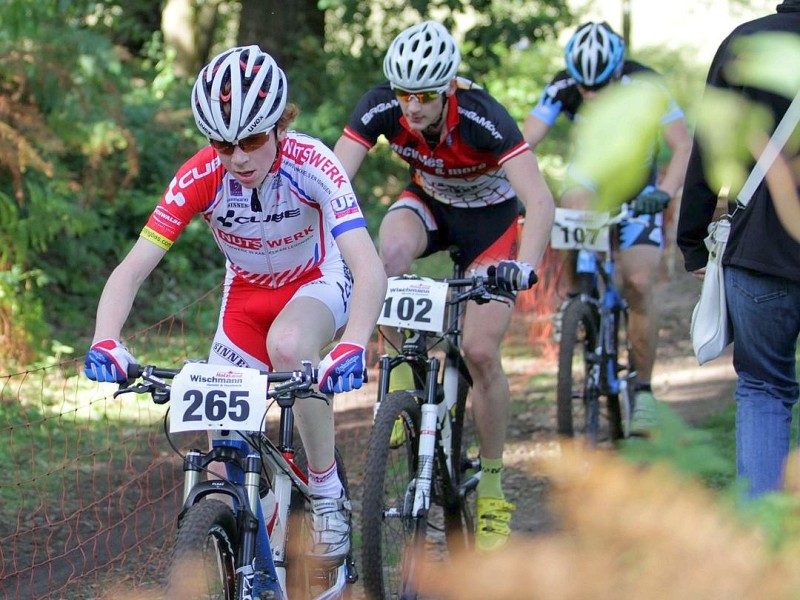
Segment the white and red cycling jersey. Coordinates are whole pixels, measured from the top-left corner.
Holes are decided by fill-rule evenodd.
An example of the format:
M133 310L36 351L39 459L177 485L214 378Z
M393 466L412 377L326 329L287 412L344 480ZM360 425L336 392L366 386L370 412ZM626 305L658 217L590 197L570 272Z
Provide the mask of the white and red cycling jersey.
M296 281L327 262L341 260L334 237L354 227L367 227L349 180L336 157L320 140L296 132L288 132L281 145L280 154L272 171L258 189L258 206L254 207L254 190L245 189L222 165L215 151L209 146L199 151L180 168L140 235L168 250L192 218L199 213L205 219L227 261L227 267L236 276L256 285L274 288Z
M264 341L272 321L291 298L300 295L315 297L331 309L337 329L346 321L353 281L335 242L337 235L367 225L349 179L332 151L319 140L291 130L286 134L271 172L256 190L244 188L222 165L215 150L209 146L199 151L179 169L140 235L166 250L170 248L193 217L199 214L207 223L226 260L225 286L219 325L209 360L259 368L270 365Z

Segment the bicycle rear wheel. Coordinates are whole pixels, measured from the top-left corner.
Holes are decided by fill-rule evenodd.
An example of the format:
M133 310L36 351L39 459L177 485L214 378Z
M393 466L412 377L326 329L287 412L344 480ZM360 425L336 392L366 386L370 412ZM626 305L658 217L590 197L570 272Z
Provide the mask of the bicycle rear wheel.
M172 600L195 600L200 597L209 600L234 600L236 596L236 573L235 562L238 550L238 536L235 517L229 505L217 500L205 499L188 509L179 524L168 574L166 597Z
M559 434L570 437L583 436L591 443L596 443L599 435L600 425L599 391L596 384L595 369L599 368L596 356L596 350L598 343L598 328L596 313L590 305L576 298L564 308L558 361L557 400L557 430Z
M439 449L440 471L444 489L439 491L443 508L447 544L449 552L457 552L471 548L474 542L476 513L474 496L475 488L465 489L465 480L479 470L477 438L473 428L466 423L467 416L467 398L470 387L469 381L463 375L459 375L457 397L452 422L452 436L451 445L453 460L452 476L448 475L447 467L443 451Z
M414 597L414 592L407 585L415 570L415 558L420 555L414 551L424 546L426 523L425 518L414 518L411 514L415 490L414 485L417 469L417 451L421 412L415 398L406 391L388 393L378 410L368 444L364 476L362 504L362 572L367 597L373 600L382 600ZM398 419L402 422L405 434L401 443L391 444L392 431Z

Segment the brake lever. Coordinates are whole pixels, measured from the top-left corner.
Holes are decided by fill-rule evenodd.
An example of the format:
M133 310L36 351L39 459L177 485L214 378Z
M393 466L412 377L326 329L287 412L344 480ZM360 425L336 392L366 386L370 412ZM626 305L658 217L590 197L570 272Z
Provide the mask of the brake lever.
M151 392L152 388L151 384L145 384L141 383L134 386L129 386L127 380L118 390L113 393L112 397L115 398L121 395L129 393L143 394Z

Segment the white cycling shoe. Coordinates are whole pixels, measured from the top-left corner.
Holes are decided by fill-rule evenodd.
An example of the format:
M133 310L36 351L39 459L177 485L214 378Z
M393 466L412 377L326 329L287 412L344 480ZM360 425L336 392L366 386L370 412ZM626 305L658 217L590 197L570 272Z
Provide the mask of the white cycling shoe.
M338 563L344 561L350 551L351 511L351 502L343 495L339 499L315 496L311 498L311 508L308 514L310 518L311 546L308 553L310 557L325 562Z

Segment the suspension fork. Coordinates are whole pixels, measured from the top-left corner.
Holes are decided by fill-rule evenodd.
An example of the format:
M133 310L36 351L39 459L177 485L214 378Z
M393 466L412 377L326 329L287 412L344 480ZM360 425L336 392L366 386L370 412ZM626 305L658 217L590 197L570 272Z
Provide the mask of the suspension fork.
M434 468L438 425L439 405L436 400L437 378L441 361L435 357L430 357L426 364L426 392L425 401L421 407L421 417L418 448L418 462L414 501L412 511L413 516L426 516L430 506L433 472Z

